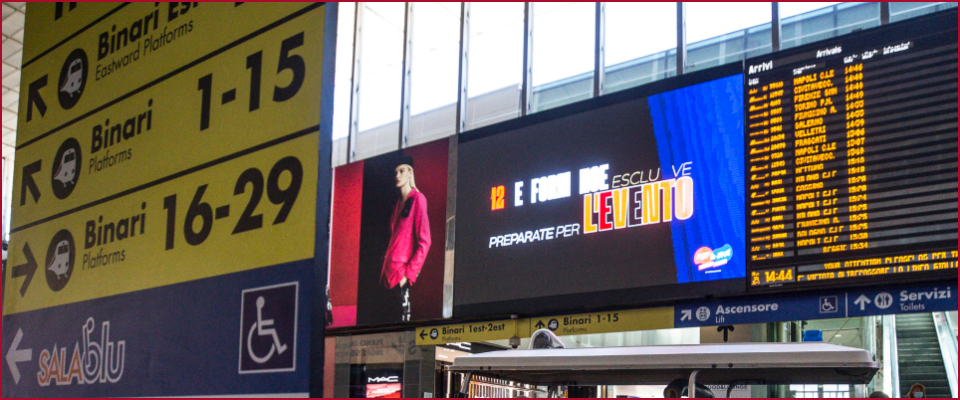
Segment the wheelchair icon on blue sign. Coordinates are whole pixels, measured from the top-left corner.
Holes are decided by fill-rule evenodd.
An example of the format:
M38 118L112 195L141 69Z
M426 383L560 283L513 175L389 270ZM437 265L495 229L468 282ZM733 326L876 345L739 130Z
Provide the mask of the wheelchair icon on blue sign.
M253 361L259 364L263 364L267 362L274 356L275 352L279 355L284 353L287 349L286 345L282 344L276 330L273 327L274 323L274 319L263 319L262 315L262 311L265 304L265 300L262 296L257 298L256 304L257 306L257 321L251 325L247 339L247 350L249 355ZM252 346L254 333L261 337L272 337L273 342L267 354L261 357L257 356Z

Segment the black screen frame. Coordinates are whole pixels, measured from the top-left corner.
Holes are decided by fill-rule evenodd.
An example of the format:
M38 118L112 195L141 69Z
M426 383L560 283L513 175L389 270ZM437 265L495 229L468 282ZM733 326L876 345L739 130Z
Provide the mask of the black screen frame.
M731 297L746 294L746 279L731 279L718 281L654 286L532 298L519 300L509 300L472 304L458 304L454 295L453 314L458 318L487 318L576 312L645 306L716 297ZM585 113L626 102L640 100L655 95L743 73L743 63L738 62L701 71L693 72L604 96L587 100L474 130L460 135L457 143L462 144L536 125L573 115ZM483 283L458 282L454 271L454 291L461 285L483 285ZM469 228L457 223L457 231ZM458 175L463 174L462 165L458 165ZM455 266L462 264L455 254ZM511 279L507 275L501 279Z
M957 43L957 28L958 8L952 8L908 20L875 27L852 33L836 38L827 39L785 50L744 60L744 88L750 76L746 72L748 66L771 60L803 56L831 46L855 42L859 48L865 42L878 46L900 40L941 37L953 35L953 43ZM838 279L823 281L793 282L782 285L750 287L750 272L758 269L753 263L749 243L750 214L745 212L745 223L748 229L747 292L752 295L809 292L824 290L887 286L891 285L953 281L957 276L957 270L953 269L878 276ZM796 267L804 265L873 257L939 251L951 251L956 249L958 244L946 240L930 244L918 249L911 249L911 245L867 250L851 255L839 255L832 259L828 255L808 256L795 256L789 259L802 259L793 262L759 266L759 270ZM749 141L745 141L746 154L749 154ZM749 168L745 168L746 176L749 180ZM749 199L749 186L745 196ZM940 28L951 27L945 30Z

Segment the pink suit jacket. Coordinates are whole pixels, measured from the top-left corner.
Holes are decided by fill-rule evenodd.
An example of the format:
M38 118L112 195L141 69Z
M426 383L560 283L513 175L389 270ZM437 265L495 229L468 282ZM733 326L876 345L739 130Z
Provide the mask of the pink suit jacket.
M381 276L381 280L386 287L391 289L397 286L405 276L411 285L415 283L424 263L431 245L431 237L430 226L427 211L427 201L424 195L414 187L405 201L399 199L391 218L391 236L385 258Z

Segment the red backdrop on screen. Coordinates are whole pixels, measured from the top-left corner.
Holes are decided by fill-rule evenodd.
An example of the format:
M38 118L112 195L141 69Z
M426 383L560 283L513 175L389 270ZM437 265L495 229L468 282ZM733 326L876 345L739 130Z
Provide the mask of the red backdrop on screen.
M449 146L447 140L441 140L404 150L404 154L411 156L416 160L416 181L418 188L427 198L432 244L417 284L412 292L415 308L413 314L415 320L442 318L442 303L445 255L446 223L446 211Z
M357 300L360 227L363 166L363 161L336 168L334 174L334 182L330 258L330 297L333 307L334 322L331 327L351 326L355 325Z

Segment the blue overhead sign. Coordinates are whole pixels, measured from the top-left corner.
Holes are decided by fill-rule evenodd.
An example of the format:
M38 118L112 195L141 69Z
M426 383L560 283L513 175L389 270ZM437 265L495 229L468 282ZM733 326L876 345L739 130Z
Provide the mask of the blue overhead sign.
M803 320L811 320L946 311L954 311L958 308L956 284L947 284L935 285L929 284L876 289L862 289L782 296L729 299L723 299L680 305L675 308L675 327L679 328L747 324Z
M895 290L883 289L868 289L850 292L848 305L848 317L854 317L878 315L901 314L948 311L954 311L958 309L958 304L956 294L956 284L948 284L946 285L931 285L895 288Z
M3 397L116 397L217 396L227 393L241 396L264 395L308 395L310 390L310 299L316 295L311 276L311 260L303 261L68 305L27 312L3 318Z

